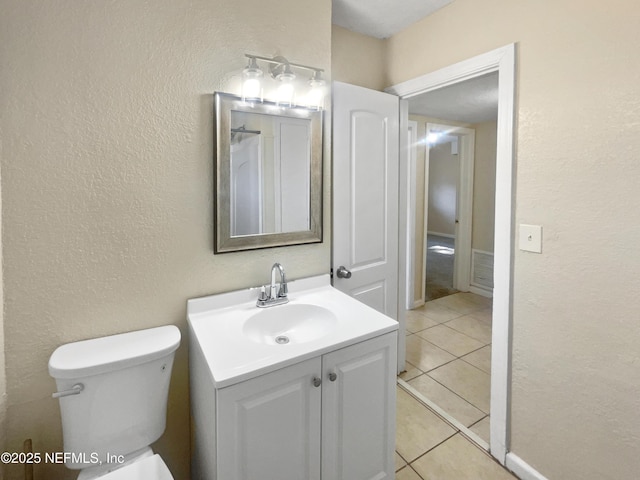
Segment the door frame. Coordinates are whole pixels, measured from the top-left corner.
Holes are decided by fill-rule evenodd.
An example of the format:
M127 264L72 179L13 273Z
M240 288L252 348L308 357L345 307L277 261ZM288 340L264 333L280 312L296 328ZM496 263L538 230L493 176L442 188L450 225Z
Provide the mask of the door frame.
M515 153L514 147L515 93L515 71L516 49L514 43L390 87L385 90L404 99L497 71L499 80L497 132L495 207L494 274L494 289L493 293L490 432L490 453L504 466L509 447L510 416L511 337L512 325L514 237ZM406 244L407 228L400 230L400 245ZM400 201L400 206L406 207L406 203Z
M408 137L407 142L408 154L407 187L406 189L408 206L407 211L407 224L408 232L406 244L407 245L406 260L406 303L405 308L408 310L415 308L425 303L424 281L421 296L415 301L415 290L416 256L416 216L411 214L415 211L416 201L416 171L417 143L418 121L408 120Z

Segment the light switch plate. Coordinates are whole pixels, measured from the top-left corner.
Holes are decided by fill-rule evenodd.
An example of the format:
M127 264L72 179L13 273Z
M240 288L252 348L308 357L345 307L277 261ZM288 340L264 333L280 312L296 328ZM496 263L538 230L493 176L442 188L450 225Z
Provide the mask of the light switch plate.
M542 226L536 225L520 224L519 233L519 250L537 253L542 253Z

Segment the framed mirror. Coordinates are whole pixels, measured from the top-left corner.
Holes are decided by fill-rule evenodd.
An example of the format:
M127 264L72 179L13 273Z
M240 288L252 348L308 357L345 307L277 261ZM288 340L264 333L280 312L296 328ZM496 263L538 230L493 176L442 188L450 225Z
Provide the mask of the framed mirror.
M236 96L217 92L215 96L215 204L215 253L221 253L289 245L322 242L322 112L303 108L285 108L269 102L249 103Z

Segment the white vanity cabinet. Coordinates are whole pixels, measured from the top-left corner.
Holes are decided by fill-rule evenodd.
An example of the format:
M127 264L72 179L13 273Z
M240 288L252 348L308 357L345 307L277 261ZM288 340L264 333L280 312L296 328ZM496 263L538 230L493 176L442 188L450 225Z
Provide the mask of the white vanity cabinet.
M217 391L217 454L218 462L217 475L206 475L206 480L275 479L299 479L320 480L321 385L319 381L321 369L321 358L314 358ZM312 382L317 379L317 388Z
M394 331L332 351L233 385L218 389L192 383L192 394L195 436L194 478L210 480L390 480L394 478L396 351L398 334ZM191 363L198 361L196 351ZM199 375L200 381L205 381L206 375ZM202 432L203 427L214 432Z

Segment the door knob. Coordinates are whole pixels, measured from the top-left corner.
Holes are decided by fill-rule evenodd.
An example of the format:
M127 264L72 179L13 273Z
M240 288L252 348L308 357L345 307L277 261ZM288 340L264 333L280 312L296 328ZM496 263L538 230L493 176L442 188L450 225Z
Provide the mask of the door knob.
M337 378L337 374L335 372L331 372L328 376L329 380L332 382L334 382Z
M320 386L322 382L320 378L316 377L314 377L312 381L314 387L318 387Z
M349 271L346 267L342 266L338 267L338 268L336 273L339 278L349 279L352 275L351 271Z

